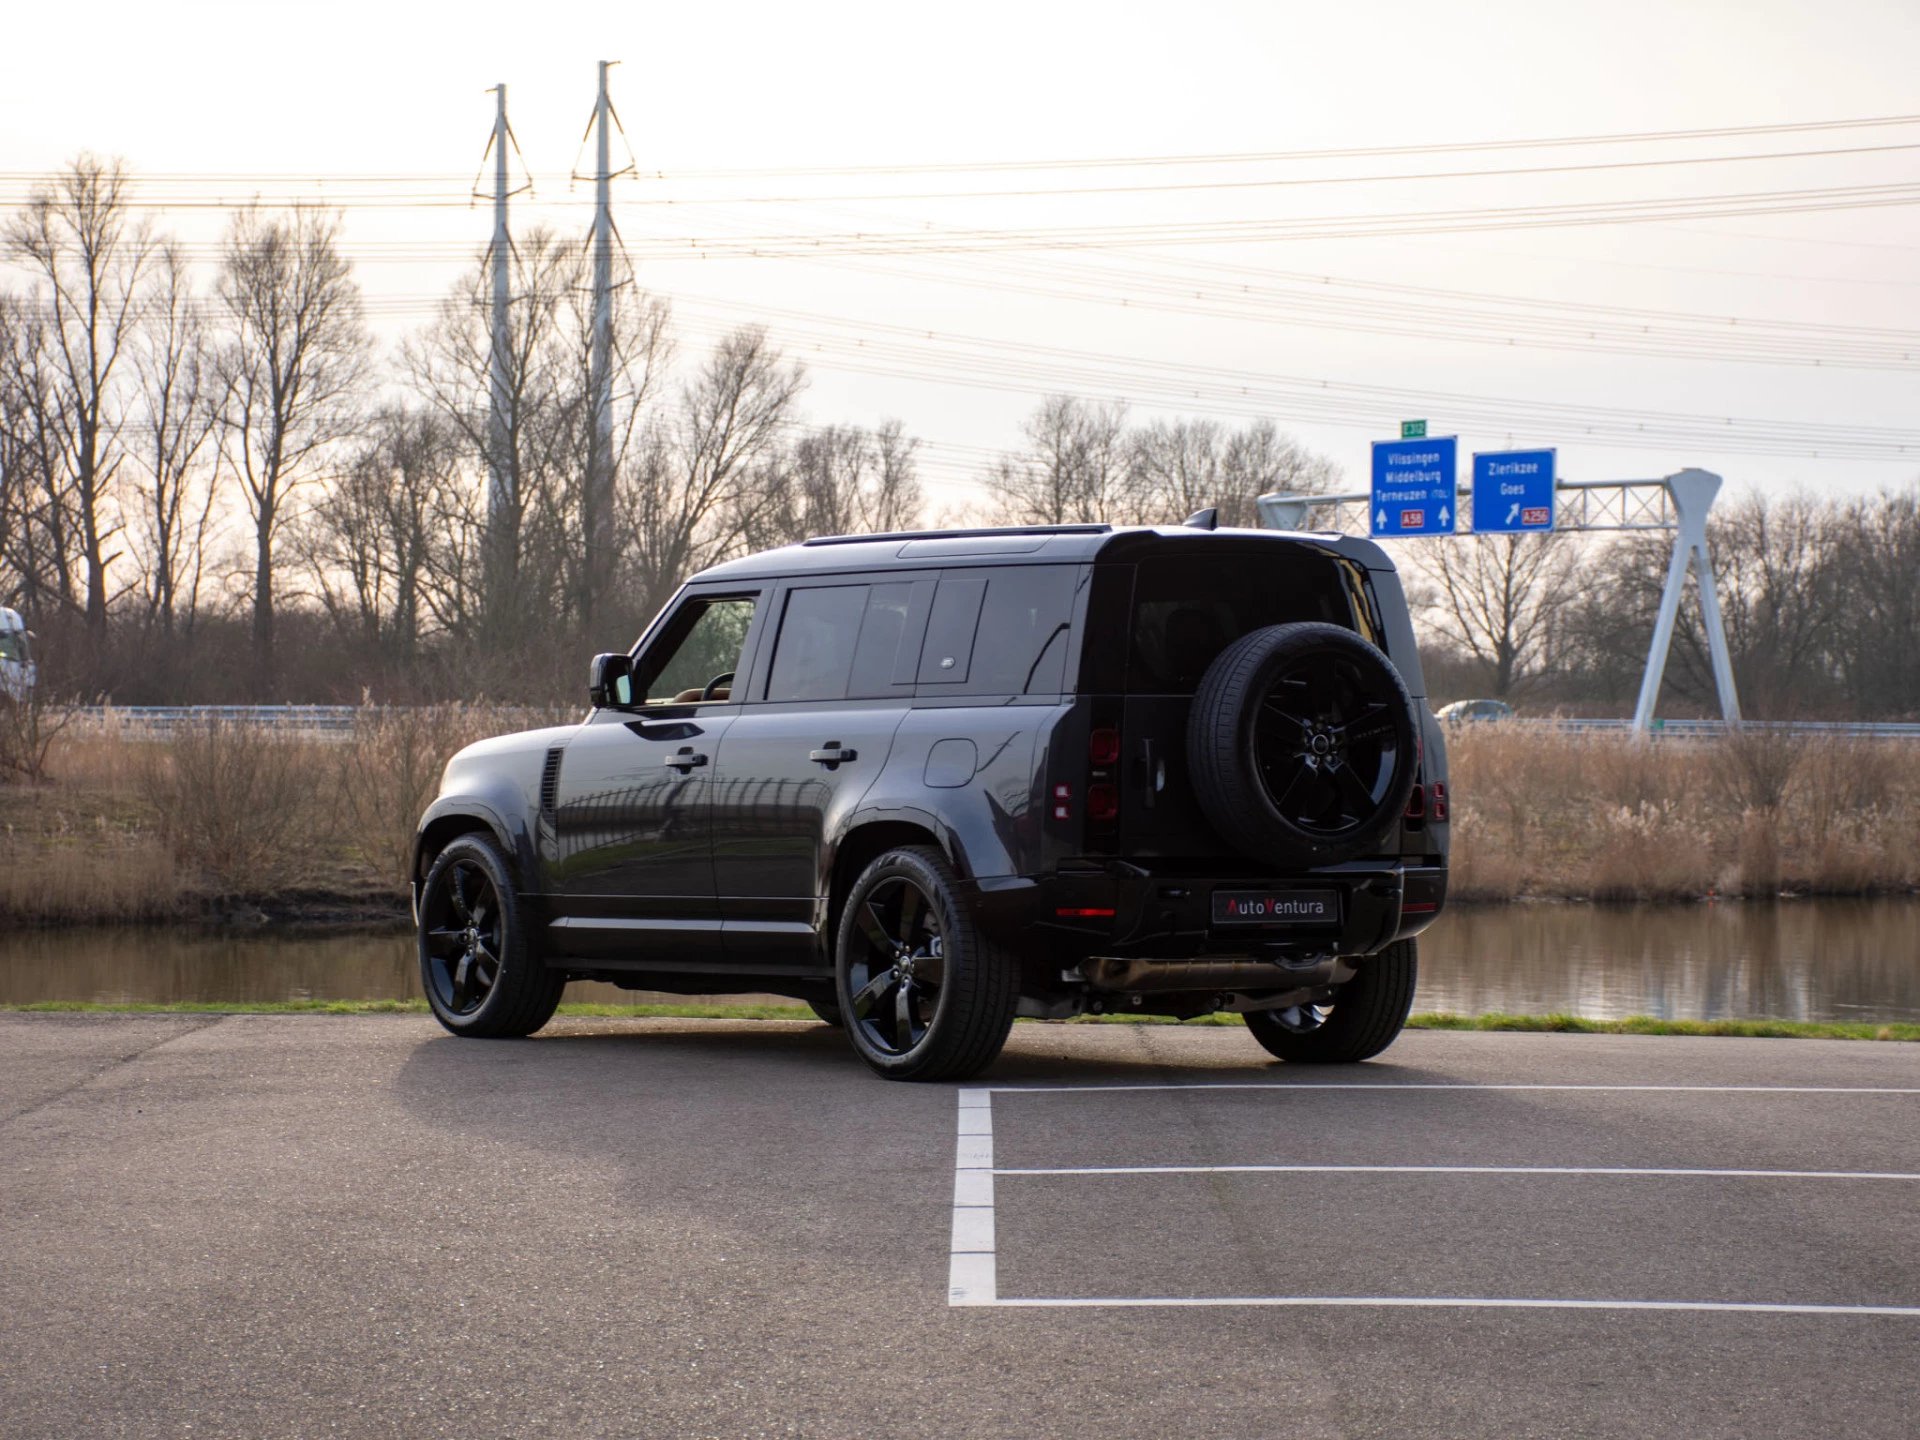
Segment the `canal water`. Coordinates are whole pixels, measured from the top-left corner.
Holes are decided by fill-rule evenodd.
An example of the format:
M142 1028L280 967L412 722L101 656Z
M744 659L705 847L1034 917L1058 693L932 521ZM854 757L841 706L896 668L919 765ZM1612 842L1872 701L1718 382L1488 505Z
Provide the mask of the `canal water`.
M1819 1021L1920 1021L1920 903L1908 901L1798 901L1638 908L1540 904L1452 909L1421 941L1421 974L1416 1009L1461 1012L1568 1013L1596 1019L1641 1014L1673 1019L1766 1018ZM213 930L142 928L0 933L0 1001L196 1002L406 998L420 995L410 934L292 934ZM568 999L625 1002L652 998L602 985L572 986Z

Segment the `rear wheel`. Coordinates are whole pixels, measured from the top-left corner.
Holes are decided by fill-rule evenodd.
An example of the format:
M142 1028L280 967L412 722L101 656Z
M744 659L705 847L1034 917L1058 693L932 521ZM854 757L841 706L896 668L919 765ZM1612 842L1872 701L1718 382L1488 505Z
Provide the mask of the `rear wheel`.
M830 1000L817 998L808 998L805 1003L821 1022L834 1028L843 1028L844 1023L842 1015L837 1004Z
M1371 1058L1386 1049L1402 1030L1411 1008L1417 977L1417 943L1410 938L1358 963L1356 976L1338 987L1329 1003L1246 1013L1247 1027L1264 1048L1281 1060L1302 1063L1353 1063Z
M565 984L564 974L548 970L529 944L508 863L491 837L472 833L455 838L437 857L422 888L418 929L418 952L423 988L436 1019L454 1034L490 1038L528 1036L552 1018Z
M909 847L886 852L869 865L853 886L841 917L836 948L837 1008L855 1050L877 1073L893 1079L954 1080L973 1075L992 1061L1005 1043L1018 1003L1017 968L1011 956L980 933L958 898L956 880L943 854L930 847Z

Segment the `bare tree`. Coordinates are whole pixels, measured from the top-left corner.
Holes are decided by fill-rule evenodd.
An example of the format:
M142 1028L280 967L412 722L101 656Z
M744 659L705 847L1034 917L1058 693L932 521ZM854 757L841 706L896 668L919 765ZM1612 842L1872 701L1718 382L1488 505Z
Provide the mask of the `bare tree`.
M781 458L766 467L763 480L768 492L746 536L746 543L756 549L819 535L886 532L910 528L918 523L924 499L914 463L917 441L905 435L900 422L891 419L872 432L856 426L827 425L803 434Z
M1259 524L1256 500L1269 492L1316 493L1331 490L1340 476L1334 462L1310 451L1263 419L1231 432L1211 420L1156 421L1133 433L1132 459L1146 509L1158 520L1170 524L1205 508L1217 508L1221 525L1253 527Z
M214 502L215 380L186 260L175 246L163 244L157 253L144 309L145 324L131 355L137 383L136 408L129 429L129 447L136 462L131 510L136 561L141 565L147 613L170 638L179 616L190 626L197 613Z
M523 637L531 615L572 617L591 587L586 575L584 470L589 444L590 273L587 247L538 228L516 242L510 261L509 330L504 358L505 423L497 434L492 427L490 283L484 263L456 284L433 325L403 346L403 363L414 386L454 427L467 458L504 477L504 507L491 516L485 503L462 505L456 518L484 529L477 553L470 539L440 547L435 569L435 609L459 636L485 631L492 646ZM624 464L640 445L653 392L670 356L666 305L637 288L627 271L616 286L613 310L615 459Z
M235 216L226 240L218 292L231 334L219 360L224 453L253 525L252 635L255 693L270 694L274 676L275 569L277 544L299 488L313 481L327 452L352 430L354 404L368 354L359 289L338 246L339 219L298 207L285 216L271 217L251 209Z
M1049 396L1023 426L1029 442L1027 450L1000 458L985 481L993 496L996 519L1012 524L1129 523L1150 518L1151 501L1143 489L1130 454L1124 405L1095 405L1068 395Z
M59 405L58 366L47 334L48 322L38 308L12 297L0 297L0 503L4 504L0 526L0 561L9 573L9 588L27 609L46 620L57 610L84 617L84 588L78 583L78 552L70 537L75 530L73 473L62 461L64 418Z
M686 575L710 565L738 548L757 521L767 494L762 472L776 457L796 398L805 383L804 372L769 344L762 328L739 329L721 341L682 390L677 407L648 434L649 443L617 472L624 563L637 613L651 613Z
M122 164L82 155L51 183L39 186L5 229L6 251L33 275L32 301L44 312L37 364L45 400L44 464L60 473L56 485L72 524L61 539L72 548L83 588L80 602L89 636L97 649L105 641L110 595L108 571L118 553L111 550L118 528L111 495L121 459L120 434L123 421L116 371L139 320L140 296L153 245L146 227L132 219L127 200L128 177Z
M1437 630L1484 666L1492 695L1504 698L1541 675L1552 663L1558 623L1573 592L1573 551L1562 536L1503 535L1433 540L1415 549L1415 568L1431 585L1430 593L1420 599Z
M355 445L342 476L317 500L298 528L300 547L313 572L318 593L335 622L357 634L367 647L403 662L411 658L420 635L430 553L444 498L459 486L453 427L435 411L389 404L370 417L366 436Z

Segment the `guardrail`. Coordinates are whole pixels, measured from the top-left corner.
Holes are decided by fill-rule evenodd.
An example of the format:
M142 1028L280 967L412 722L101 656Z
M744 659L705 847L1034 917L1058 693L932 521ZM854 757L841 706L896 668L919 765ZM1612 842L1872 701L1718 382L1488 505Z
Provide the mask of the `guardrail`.
M1920 722L1752 721L1729 722L1717 719L1652 720L1647 733L1655 737L1695 738L1716 736L1735 730L1868 738L1893 738L1920 739ZM1509 722L1527 726L1586 732L1632 732L1633 720L1625 718L1519 717Z
M357 715L366 707L346 705L206 705L202 706L114 706L82 707L74 717L82 723L153 733L165 733L186 725L226 724L309 732L351 733L357 722Z

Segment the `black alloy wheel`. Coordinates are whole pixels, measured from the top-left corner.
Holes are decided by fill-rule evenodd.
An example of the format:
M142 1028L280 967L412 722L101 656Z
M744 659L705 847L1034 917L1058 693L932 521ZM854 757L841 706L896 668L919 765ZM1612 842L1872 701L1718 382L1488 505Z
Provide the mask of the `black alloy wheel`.
M476 859L456 858L445 870L423 909L422 926L426 966L425 977L438 1007L457 1017L472 1016L484 1006L500 976L502 906L489 874Z
M459 1035L492 1038L528 1035L542 1027L556 1010L565 982L564 973L548 970L528 942L508 861L490 836L474 833L455 838L436 858L422 887L419 910L418 949L422 986L435 1017L449 1030Z
M889 1079L961 1080L988 1065L1004 1044L1018 1006L1018 970L1013 956L980 932L960 897L958 883L944 853L932 846L908 846L881 854L854 881L840 914L836 940L836 1008L854 1049L870 1067Z
M940 1008L945 970L945 940L936 914L920 887L904 874L885 877L868 891L850 918L857 935L847 962L850 1003L841 1015L851 1014L868 1046L888 1057L906 1057L924 1039Z
M1254 728L1256 772L1271 804L1280 815L1308 834L1335 836L1351 831L1377 814L1395 779L1401 762L1393 696L1354 655L1322 650L1311 653L1281 671L1260 701Z
M1221 651L1200 681L1188 718L1187 755L1194 796L1221 839L1239 852L1276 864L1328 865L1373 852L1404 813L1417 777L1419 722L1413 700L1391 659L1352 629L1321 622L1298 622L1251 631Z

